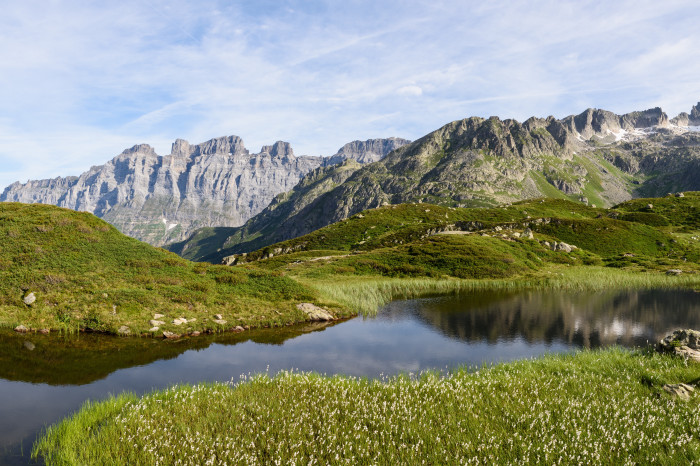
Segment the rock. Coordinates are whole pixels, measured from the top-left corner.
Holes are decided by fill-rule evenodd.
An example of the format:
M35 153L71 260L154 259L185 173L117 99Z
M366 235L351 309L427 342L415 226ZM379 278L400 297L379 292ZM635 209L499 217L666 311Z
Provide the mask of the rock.
M177 326L181 325L182 324L187 323L187 319L181 317L173 320L172 323L173 324Z
M700 331L689 329L678 329L660 341L657 346L657 351L662 352L670 352L688 359L695 361L700 362Z
M668 393L683 400L688 400L694 391L693 387L687 384L681 383L676 384L664 384L663 389Z
M161 326L165 324L165 322L158 320L157 320L154 319L149 321L149 325L153 326L151 327L156 327Z
M43 328L38 331L42 334L48 334L50 333L50 329L46 328Z
M180 335L167 331L163 331L163 337L167 339L175 339L180 337Z
M531 229L530 228L526 228L523 232L521 236L521 238L528 239L534 239L534 235Z
M493 231L499 232L497 231L502 231L502 227L497 225L497 227L496 225L493 229Z
M220 314L215 314L214 317L214 319L218 320L222 320L223 318L224 317Z
M219 325L224 325L228 322L226 320L220 319L214 319L213 322Z
M365 217L363 214L358 214L355 216L359 219L361 219Z
M296 307L300 310L306 313L308 320L315 321L325 321L334 320L335 318L330 312L311 303L299 303Z
M155 326L151 328L150 327L149 332L153 333L158 331L159 329L159 327L157 326Z
M653 208L653 204L648 204L647 207L647 209L652 210Z
M236 326L234 329L234 331L239 332L243 332L245 329L244 328L240 326Z
M666 271L667 276L668 275L680 275L682 274L682 270L678 269L670 269Z
M512 237L516 238L520 238L521 236L522 235L518 232L513 232L512 235Z
M24 343L24 347L28 349L29 351L33 351L35 349L35 345L31 342L29 341L25 341Z
M573 246L563 242L554 242L551 248L554 251L561 251L566 253L570 253L574 247Z
M36 297L34 293L32 292L28 294L23 298L23 302L27 305L30 305L34 303L36 301Z
M195 337L200 335L200 332L198 331L194 331L190 333L190 337L191 336Z
M122 336L126 336L130 334L131 332L128 326L123 325L117 330L117 334Z
M190 318L192 319L187 319L187 323L191 323L196 321L198 319L194 318Z
M161 318L165 317L165 315L157 313L155 314L154 315L154 319L161 319Z
M21 333L26 333L30 330L28 328L23 325L20 325L14 328L15 333L16 332Z
M684 193L680 192L678 194L677 192L675 196L679 198L683 198L684 197Z

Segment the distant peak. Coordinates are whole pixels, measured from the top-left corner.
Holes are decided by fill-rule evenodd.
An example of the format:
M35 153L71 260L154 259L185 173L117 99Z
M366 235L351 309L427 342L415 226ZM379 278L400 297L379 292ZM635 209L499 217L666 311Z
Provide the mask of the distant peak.
M262 146L261 153L265 153L269 154L273 157L288 158L294 158L295 156L293 150L291 146L288 142L281 141L277 141L272 145Z
M126 149L121 153L124 155L140 154L149 155L157 155L154 150L150 145L146 144L137 144L128 149Z

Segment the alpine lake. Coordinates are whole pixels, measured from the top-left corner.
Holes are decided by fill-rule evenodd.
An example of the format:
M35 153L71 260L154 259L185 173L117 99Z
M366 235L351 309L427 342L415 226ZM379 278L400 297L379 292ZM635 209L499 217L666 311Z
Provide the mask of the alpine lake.
M0 464L28 464L32 443L44 428L77 410L87 400L97 401L125 391L140 394L181 383L190 384L207 381L237 381L242 375L290 370L369 377L385 377L401 373L416 374L426 370L448 371L459 366L481 366L550 353L617 345L633 348L655 343L676 328L700 328L700 294L691 290L640 290L588 292L535 291L470 293L391 302L372 317L362 316L340 322L307 324L274 329L264 329L172 340L120 337L83 333L77 335L0 333Z

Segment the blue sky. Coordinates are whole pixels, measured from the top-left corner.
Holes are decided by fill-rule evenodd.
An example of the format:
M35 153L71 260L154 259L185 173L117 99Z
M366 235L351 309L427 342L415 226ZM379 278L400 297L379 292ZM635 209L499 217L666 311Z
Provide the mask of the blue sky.
M330 155L349 140L394 136L415 139L449 122L474 115L524 119L534 115L563 117L594 106L619 113L660 106L672 117L700 102L700 8L695 1L379 1L213 1L152 0L97 2L86 0L26 0L5 3L0 21L0 189L13 181L79 174L93 165L102 164L135 143L150 143L159 154L169 154L171 141L180 137L196 143L222 135L240 135L252 152L277 140L290 141L297 155Z

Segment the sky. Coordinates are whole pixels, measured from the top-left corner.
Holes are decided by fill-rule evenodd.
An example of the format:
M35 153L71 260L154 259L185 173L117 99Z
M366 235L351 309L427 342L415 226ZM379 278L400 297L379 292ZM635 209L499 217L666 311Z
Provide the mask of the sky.
M169 155L171 142L180 137L194 144L225 135L240 135L251 153L280 139L291 143L296 155L332 155L346 142L389 136L416 139L451 121L473 116L525 119L532 116L560 118L593 107L621 113L660 106L672 117L700 102L700 7L696 1L554 1L382 0L306 1L126 0L103 2L84 0L25 0L4 2L0 23L0 190L11 182L74 175L107 161L137 143L149 143L159 155Z

